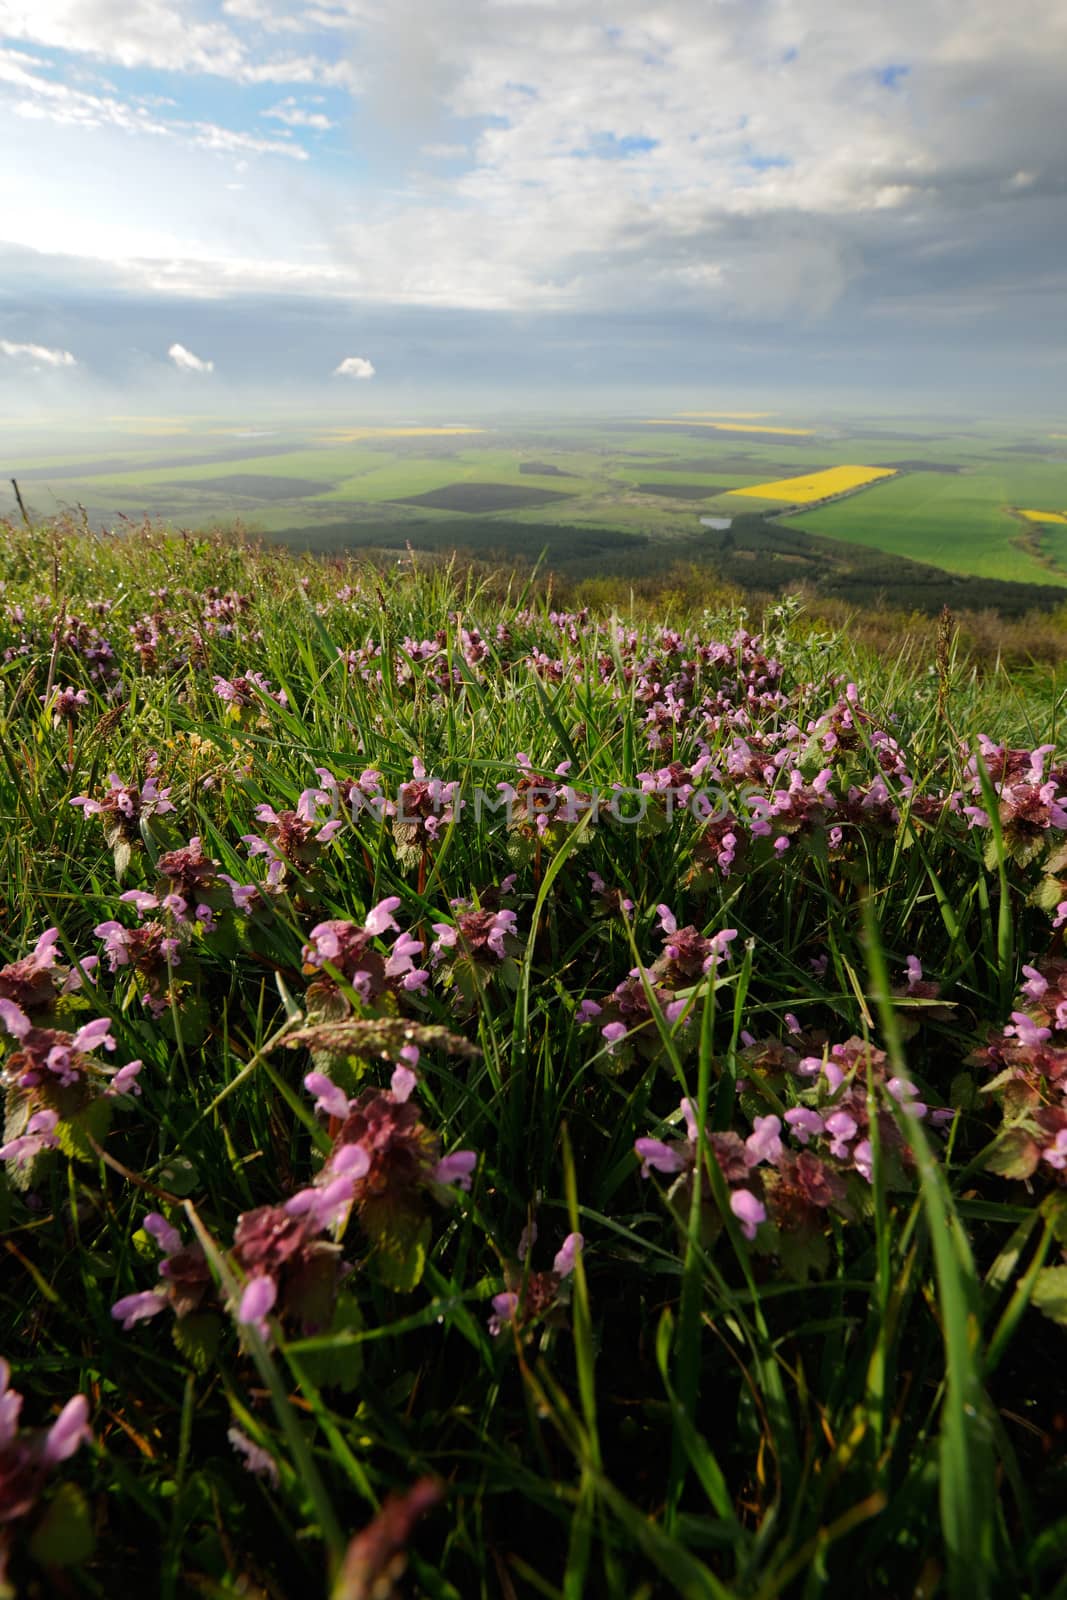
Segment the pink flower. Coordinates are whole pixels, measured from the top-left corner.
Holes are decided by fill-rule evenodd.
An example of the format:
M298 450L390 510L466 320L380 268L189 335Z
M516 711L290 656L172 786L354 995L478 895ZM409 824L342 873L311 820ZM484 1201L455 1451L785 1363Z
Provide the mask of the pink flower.
M68 1401L46 1435L42 1455L44 1461L50 1465L66 1460L74 1454L82 1443L91 1441L91 1435L88 1425L88 1401L85 1395L77 1394Z
M785 1119L798 1143L806 1145L812 1136L816 1137L824 1131L823 1119L816 1112L805 1107L793 1107L785 1113Z
M122 1298L111 1307L111 1314L114 1319L121 1321L123 1330L128 1331L137 1322L148 1319L162 1312L167 1304L166 1292L154 1291L144 1291L132 1294Z
M440 1160L433 1171L433 1180L440 1184L457 1183L464 1191L470 1191L473 1172L477 1164L477 1154L472 1151L458 1151Z
M567 1236L561 1248L554 1258L553 1271L562 1279L567 1277L573 1272L577 1254L584 1249L584 1238L581 1233L575 1232Z
M239 1306L237 1320L244 1325L262 1325L266 1317L274 1305L277 1297L277 1285L273 1278L265 1274L256 1274L249 1281L242 1294Z
M364 926L367 932L373 935L379 935L387 931L399 931L393 914L399 907L401 903L399 896L390 896L375 905L367 914L364 920Z
M504 1325L512 1320L519 1307L519 1295L512 1291L506 1291L492 1297L493 1315L489 1318L488 1331L492 1337L498 1336Z
M0 1147L0 1160L28 1160L45 1150L59 1147L54 1131L60 1119L55 1111L44 1109L33 1114L27 1123L25 1133Z
M755 1166L763 1162L777 1163L783 1151L780 1135L782 1123L776 1115L754 1118L753 1132L745 1142L746 1160L750 1166Z
M348 1115L350 1102L347 1095L324 1073L314 1071L305 1075L304 1086L308 1091L316 1096L315 1110L324 1112L328 1115L344 1119Z
M730 1201L730 1209L740 1223L743 1234L749 1241L754 1240L758 1228L766 1219L766 1209L754 1194L744 1189L736 1189L731 1192Z
M279 1480L277 1465L269 1453L257 1445L234 1425L227 1430L227 1437L232 1446L243 1459L246 1470L254 1475L263 1477L273 1488L277 1488Z
M645 1137L635 1140L635 1151L642 1161L641 1176L647 1178L651 1169L667 1174L675 1174L685 1167L685 1159L680 1151L654 1138Z

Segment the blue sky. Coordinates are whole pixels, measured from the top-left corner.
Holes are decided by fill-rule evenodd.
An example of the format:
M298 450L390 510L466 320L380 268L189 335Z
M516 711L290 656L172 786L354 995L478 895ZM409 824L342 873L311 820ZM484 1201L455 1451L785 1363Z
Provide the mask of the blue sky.
M649 394L872 396L903 403L1056 406L1067 375L1067 121L1061 113L1067 10L1036 0L885 0L851 8L826 0L335 0L0 0L0 398L6 410L108 404L153 392L164 405L212 409L284 393L303 403L391 409L417 397L637 405Z

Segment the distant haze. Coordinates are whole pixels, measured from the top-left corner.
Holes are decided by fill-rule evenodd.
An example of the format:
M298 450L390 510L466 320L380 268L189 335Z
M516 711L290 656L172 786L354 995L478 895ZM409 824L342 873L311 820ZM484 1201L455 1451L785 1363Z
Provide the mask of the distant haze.
M304 406L351 419L501 405L558 410L700 404L1015 412L1067 425L1067 124L1062 103L1067 9L1044 0L891 0L847 8L835 0L769 0L760 4L559 0L123 0L0 0L0 415L9 419L138 412L245 417Z

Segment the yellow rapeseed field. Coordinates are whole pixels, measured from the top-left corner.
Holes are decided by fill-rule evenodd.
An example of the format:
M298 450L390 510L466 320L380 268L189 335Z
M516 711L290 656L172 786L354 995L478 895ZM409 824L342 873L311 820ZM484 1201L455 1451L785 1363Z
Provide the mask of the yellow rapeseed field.
M732 494L793 503L807 503L833 496L895 474L895 469L853 465L845 465L813 473L729 491Z
M644 425L686 426L703 427L715 431L801 436L810 436L814 431L810 429L737 422L724 422L700 421L680 415L672 418L646 419Z
M1032 522L1044 524L1054 524L1067 525L1067 516L1057 512L1033 510L1021 510L1019 514L1023 517Z

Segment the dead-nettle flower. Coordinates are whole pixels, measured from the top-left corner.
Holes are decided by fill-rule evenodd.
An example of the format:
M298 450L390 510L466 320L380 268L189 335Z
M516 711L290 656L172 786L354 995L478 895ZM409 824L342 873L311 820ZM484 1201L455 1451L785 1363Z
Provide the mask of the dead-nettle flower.
M240 1457L246 1470L253 1475L263 1477L270 1487L276 1489L279 1483L279 1475L276 1462L269 1452L257 1445L235 1426L231 1426L227 1431L227 1439Z
M657 914L664 939L664 951L651 968L655 980L671 988L685 987L714 972L728 953L728 946L737 936L737 929L723 929L706 938L692 925L679 929L676 918L668 906L662 904L657 907Z
M270 1335L266 1318L271 1314L297 1317L306 1332L318 1331L328 1320L341 1272L340 1246L325 1236L344 1215L354 1196L354 1179L349 1172L340 1178L299 1193L283 1204L262 1206L240 1216L234 1234L233 1256L246 1278L236 1310L237 1323L255 1328L264 1339Z
M142 986L142 1002L151 1013L158 1017L166 1010L170 1002L170 987L183 958L182 942L173 934L173 928L157 920L143 923L135 929L129 929L113 919L95 926L94 933L103 943L109 970L114 974L125 968L137 977Z
M396 807L384 794L384 781L382 773L375 769L366 769L356 778L337 779L328 768L315 768L316 774L322 786L321 792L332 816L343 816L356 823L361 812L366 810L377 821L395 815Z
M435 777L428 777L423 763L417 756L412 763L413 779L399 785L397 802L393 816L393 832L406 843L413 842L424 834L433 842L450 825L466 803L459 798L459 783L455 781L445 782Z
M141 1062L130 1062L117 1073L93 1058L100 1047L112 1051L116 1048L109 1019L103 1018L86 1023L73 1034L59 1029L35 1027L22 1009L10 1001L0 999L0 1027L14 1039L17 1048L5 1059L3 1074L5 1079L23 1089L52 1090L72 1087L88 1079L106 1079L113 1094L137 1092L134 1081L141 1068Z
M179 1320L199 1309L212 1287L212 1279L206 1258L198 1242L185 1246L178 1230L159 1213L151 1212L144 1217L143 1230L153 1240L161 1253L158 1265L159 1285L155 1290L136 1292L122 1298L111 1307L111 1315L127 1331L137 1323L151 1318L169 1308Z
M164 911L178 923L192 925L199 922L210 931L213 926L212 901L218 899L218 862L204 854L201 837L193 835L188 845L159 854L155 866L157 881L155 891L129 890L120 895L120 902L133 905L139 916L143 917L154 911Z
M369 1524L350 1541L334 1592L341 1600L398 1600L401 1593L399 1584L407 1564L406 1552L417 1522L444 1497L444 1487L431 1477L418 1479L404 1494L391 1493L387 1496L381 1509Z
M57 964L59 931L53 927L41 934L30 954L0 968L0 998L10 1001L31 1016L35 1012L49 1012L59 997L79 990L82 986L82 974L76 970ZM96 966L96 957L88 957L80 963L83 972L91 972Z
M782 1157L781 1122L777 1115L755 1118L752 1133L744 1142L735 1132L709 1132L705 1134L708 1149L716 1161L730 1190L729 1205L747 1240L755 1239L758 1228L766 1219L766 1209L758 1194L749 1186L751 1173L764 1162L775 1164ZM653 1169L667 1175L686 1176L695 1168L698 1146L698 1126L696 1108L687 1096L679 1104L687 1129L685 1140L662 1141L651 1137L635 1140L635 1152L641 1160L641 1176L648 1177Z
M418 1106L410 1099L417 1080L412 1065L418 1062L418 1049L409 1048L394 1072L390 1090L366 1089L352 1099L324 1073L312 1072L304 1079L306 1089L316 1096L316 1109L340 1121L333 1148L316 1185L287 1202L288 1207L319 1215L334 1204L341 1204L344 1187L334 1188L335 1182L350 1188L344 1203L354 1203L364 1228L373 1238L388 1233L398 1217L419 1207L424 1190L442 1196L443 1187L454 1183L469 1191L477 1161L476 1152L461 1150L442 1157L439 1137L422 1123Z
M431 948L431 966L463 959L484 965L491 965L518 953L520 948L516 934L517 917L515 912L507 909L493 910L484 909L458 913L455 924L437 923L432 924L436 937Z
M141 841L140 823L153 815L161 815L174 812L175 808L169 798L170 788L159 788L155 776L149 775L141 786L124 783L117 773L112 772L108 779L109 787L101 800L79 795L69 802L72 806L81 808L85 816L100 815L103 819L109 843L124 842L131 844Z
M219 676L215 676L213 684L215 695L236 713L253 707L262 708L263 700L273 700L283 708L289 704L284 690L273 691L269 682L261 673L249 670L232 680Z
M601 875L597 872L592 870L587 873L596 899L596 910L600 916L620 916L632 914L635 908L633 900L627 896L618 888L609 888Z
M19 1428L23 1396L10 1387L10 1366L0 1357L0 1529L30 1513L35 1507L51 1470L74 1455L83 1442L91 1442L92 1437L88 1424L88 1400L82 1393L71 1397L47 1429L30 1430ZM4 1537L0 1532L0 1580L3 1576L5 1550Z
M489 1319L488 1330L491 1336L498 1336L504 1326L509 1323L519 1328L552 1311L560 1302L562 1286L573 1272L577 1256L584 1249L585 1241L582 1233L572 1232L567 1236L555 1257L551 1271L535 1271L528 1268L528 1257L536 1238L536 1226L525 1231L519 1242L519 1264L509 1262L505 1275L508 1288L492 1298L492 1314Z
M39 698L51 714L53 726L58 727L64 723L72 724L80 713L89 703L88 692L83 689L76 690L70 686L55 689L49 701L44 695Z
M390 896L371 908L361 926L339 919L321 923L312 929L303 951L304 972L315 980L309 991L311 1002L326 998L333 999L340 994L337 983L327 969L332 968L364 1003L372 1003L388 990L397 994L422 992L429 978L429 972L414 965L415 959L423 954L422 940L400 930L393 914L400 906L400 897ZM374 948L373 940L393 931L397 934L387 957Z

